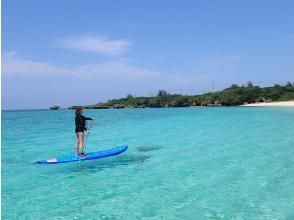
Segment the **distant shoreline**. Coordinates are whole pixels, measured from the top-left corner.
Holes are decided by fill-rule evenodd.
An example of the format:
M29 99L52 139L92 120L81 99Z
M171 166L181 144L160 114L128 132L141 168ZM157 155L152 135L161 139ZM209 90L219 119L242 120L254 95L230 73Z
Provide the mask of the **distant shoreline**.
M285 101L281 102L277 102L259 103L254 103L241 105L227 106L184 106L187 108L191 107L196 108L202 108L221 107L294 107L294 101ZM49 109L5 109L0 111L5 112L13 112L32 111L53 111ZM115 109L111 107L107 107L109 108L84 108L87 109L95 110L108 109ZM167 107L145 107L148 108L184 108L182 107L174 107L171 106ZM131 106L127 106L121 109L130 109L135 108ZM74 109L66 108L62 108L58 110L60 111L61 110L72 110Z
M191 95L171 94L164 90L159 90L156 96L142 97L137 97L130 94L123 98L109 100L106 102L102 102L92 105L84 106L85 108L96 109L113 108L117 109L122 108L146 108L183 107L205 106L210 107L233 106L294 106L294 83L288 82L285 86L276 84L270 87L264 87L254 86L250 81L245 85L239 86L235 83L229 87L222 90L223 91L210 92L199 95ZM75 106L71 107L75 109Z
M268 102L264 103L266 102L260 103L254 103L242 105L239 106L250 107L275 107L273 106L280 107L294 107L294 101L283 101L281 102Z

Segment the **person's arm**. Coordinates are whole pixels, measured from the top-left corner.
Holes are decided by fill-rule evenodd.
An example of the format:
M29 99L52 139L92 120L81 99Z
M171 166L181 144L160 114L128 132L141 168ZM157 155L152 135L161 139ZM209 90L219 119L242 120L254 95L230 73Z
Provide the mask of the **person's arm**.
M96 118L89 118L82 115L82 116L84 123L84 130L88 132L89 134L90 130L87 125L86 120L93 120Z
M82 116L84 120L95 120L95 118L91 118L83 116Z

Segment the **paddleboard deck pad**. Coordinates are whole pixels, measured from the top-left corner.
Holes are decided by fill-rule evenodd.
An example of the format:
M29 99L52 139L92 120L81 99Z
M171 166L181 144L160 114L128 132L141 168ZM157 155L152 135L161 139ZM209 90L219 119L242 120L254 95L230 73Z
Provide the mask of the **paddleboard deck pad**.
M122 153L128 149L128 146L121 146L114 148L100 151L87 153L83 156L67 156L56 158L45 160L41 160L36 162L36 164L55 164L73 162L77 162L87 160L93 160L102 158L107 157L114 156Z

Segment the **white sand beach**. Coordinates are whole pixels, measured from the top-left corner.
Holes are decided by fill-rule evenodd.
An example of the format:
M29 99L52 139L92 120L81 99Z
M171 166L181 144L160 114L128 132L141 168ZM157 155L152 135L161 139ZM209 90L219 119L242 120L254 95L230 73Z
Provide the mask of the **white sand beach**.
M274 106L281 107L287 107L291 106L294 107L294 101L285 101L281 102L276 102L260 103L254 103L242 105L240 106L251 107L249 106L256 107L265 107L269 106L270 107Z

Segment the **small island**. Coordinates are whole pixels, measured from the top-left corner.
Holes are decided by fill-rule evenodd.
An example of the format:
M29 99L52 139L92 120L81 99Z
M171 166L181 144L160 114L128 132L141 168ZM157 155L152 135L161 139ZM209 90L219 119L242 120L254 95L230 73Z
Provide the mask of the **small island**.
M207 93L199 95L191 95L171 94L164 90L159 90L156 96L146 97L135 97L129 93L126 98L114 99L92 105L83 106L86 109L111 109L134 108L156 108L179 107L195 107L199 106L208 107L233 106L279 106L278 104L271 104L269 103L287 102L293 104L294 100L294 83L289 82L284 85L275 84L275 85L268 87L261 87L253 85L253 83L249 81L246 85L241 86L234 84L227 88L221 91ZM75 109L77 106L72 106L67 109ZM280 106L286 106L284 103Z
M60 106L53 106L49 108L52 110L56 110L60 109Z
M191 95L171 94L164 90L159 90L156 96L148 97L134 97L133 95L129 95L125 98L115 99L93 105L83 106L87 109L106 109L113 108L111 109L132 108L153 108L176 107L195 107L199 106L208 107L235 106L272 106L266 103L275 103L289 101L294 101L294 83L289 82L284 85L275 84L274 86L268 87L261 87L253 85L253 83L249 81L246 85L241 86L234 84L227 88L221 91L207 93L199 95ZM75 109L76 106L73 106L68 109ZM263 105L259 103L264 103ZM271 105L274 106L278 105Z

